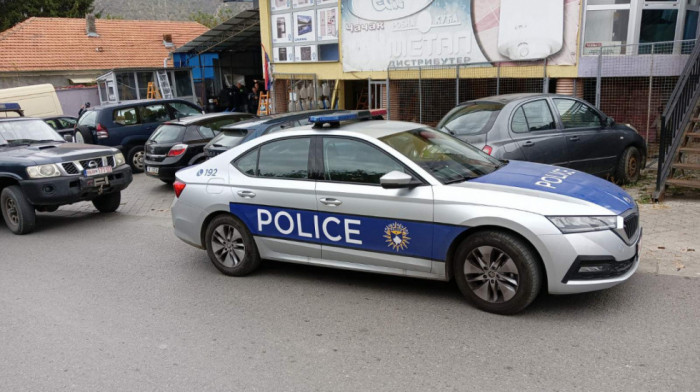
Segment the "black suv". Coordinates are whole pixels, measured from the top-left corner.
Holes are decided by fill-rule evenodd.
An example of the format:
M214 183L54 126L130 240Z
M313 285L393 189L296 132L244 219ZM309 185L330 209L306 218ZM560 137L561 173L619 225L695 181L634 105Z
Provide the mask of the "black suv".
M53 212L61 205L70 204L81 201L91 201L100 212L114 212L120 206L121 192L132 182L132 173L121 152L114 148L68 143L48 125L40 119L32 118L0 118L0 209L6 225L14 234L23 234L31 232L35 225L35 211Z
M132 168L133 172L138 173L144 171L144 144L159 124L166 121L194 115L204 114L202 109L189 101L178 99L143 100L127 101L89 108L80 118L76 127L76 142L96 144L116 147L125 155L128 163Z

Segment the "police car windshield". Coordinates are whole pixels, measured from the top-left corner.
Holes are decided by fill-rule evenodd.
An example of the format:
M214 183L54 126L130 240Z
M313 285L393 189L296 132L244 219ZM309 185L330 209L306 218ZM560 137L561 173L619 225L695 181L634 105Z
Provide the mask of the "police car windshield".
M52 128L42 120L35 120L7 121L0 122L0 145L10 145L29 144L43 142L63 141L62 137Z
M380 140L393 148L417 164L430 173L438 180L444 184L454 183L464 181L491 173L501 167L503 163L472 146L444 133L428 128L422 128L393 134L380 138Z

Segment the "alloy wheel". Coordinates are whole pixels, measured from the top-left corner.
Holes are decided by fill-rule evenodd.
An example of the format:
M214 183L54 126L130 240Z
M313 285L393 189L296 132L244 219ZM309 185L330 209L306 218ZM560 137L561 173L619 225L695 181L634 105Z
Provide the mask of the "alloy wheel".
M488 302L495 303L501 303L506 302L513 298L517 292L519 285L519 272L517 266L509 255L500 249L490 246L481 246L472 250L467 256L466 262L464 264L464 273L470 289L480 298Z
M226 224L222 224L215 229L211 238L211 244L214 255L219 263L230 268L236 266L244 260L246 255L246 248L241 234L236 228L231 225Z
M137 151L133 156L132 160L133 166L140 170L143 170L145 165L144 164L145 151Z
M13 225L18 225L19 223L19 212L15 200L11 198L7 198L6 202L5 203L5 209L8 217L10 221Z

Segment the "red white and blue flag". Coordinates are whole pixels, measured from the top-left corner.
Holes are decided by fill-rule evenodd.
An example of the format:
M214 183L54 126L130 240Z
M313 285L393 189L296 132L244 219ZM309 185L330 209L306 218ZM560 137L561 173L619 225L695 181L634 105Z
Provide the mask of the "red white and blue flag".
M261 44L264 55L264 59L263 70L265 82L265 90L269 91L271 89L272 81L271 72L270 74L271 63L268 55L266 49L265 51L264 45Z

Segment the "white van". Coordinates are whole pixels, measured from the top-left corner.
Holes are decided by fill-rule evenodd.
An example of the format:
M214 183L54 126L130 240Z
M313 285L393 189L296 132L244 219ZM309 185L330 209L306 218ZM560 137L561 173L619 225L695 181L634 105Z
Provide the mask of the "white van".
M26 117L41 117L63 115L63 110L53 85L49 84L41 84L5 89L0 89L0 103L18 103L23 110Z

